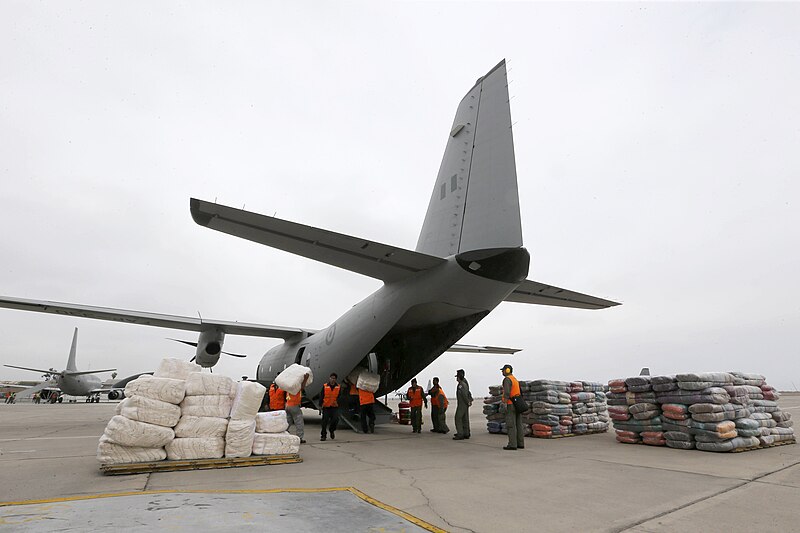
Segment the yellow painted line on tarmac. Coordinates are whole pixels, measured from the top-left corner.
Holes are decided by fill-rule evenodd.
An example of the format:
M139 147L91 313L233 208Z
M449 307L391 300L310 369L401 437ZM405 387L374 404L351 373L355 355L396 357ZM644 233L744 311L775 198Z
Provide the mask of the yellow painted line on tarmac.
M19 505L28 505L56 503L128 496L187 493L192 494L255 494L294 493L318 493L347 491L364 501L379 508L387 511L428 531L436 533L447 533L447 531L431 524L399 509L375 499L353 487L331 487L327 488L299 488L265 489L217 490L161 490L135 491L72 496L68 497L18 501L0 502L0 507Z

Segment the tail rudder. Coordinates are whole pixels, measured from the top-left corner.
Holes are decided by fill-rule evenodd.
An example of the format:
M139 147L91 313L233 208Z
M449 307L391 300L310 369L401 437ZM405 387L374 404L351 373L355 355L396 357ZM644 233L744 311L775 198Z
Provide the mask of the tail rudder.
M77 370L76 363L76 351L77 343L78 329L76 326L74 333L68 359L66 370L69 372Z
M479 79L462 100L457 110L416 250L423 253L443 257L474 250L522 247L522 239L516 171L511 123L506 65L504 60Z

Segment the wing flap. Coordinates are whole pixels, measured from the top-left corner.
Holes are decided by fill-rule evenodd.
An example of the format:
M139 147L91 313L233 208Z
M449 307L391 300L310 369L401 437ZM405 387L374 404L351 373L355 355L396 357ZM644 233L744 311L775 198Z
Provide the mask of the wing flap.
M190 208L193 219L202 226L328 264L387 282L398 281L418 272L430 269L444 263L444 259L376 242L238 209L191 198Z
M227 334L249 336L286 339L302 333L312 334L318 331L308 329L213 320L119 309L92 306L77 304L6 297L0 297L0 307L14 309L112 321L126 323L200 332L212 328L218 329Z
M518 288L505 298L505 301L512 302L555 306L588 309L601 309L621 305L620 303L548 285L530 280L524 280Z

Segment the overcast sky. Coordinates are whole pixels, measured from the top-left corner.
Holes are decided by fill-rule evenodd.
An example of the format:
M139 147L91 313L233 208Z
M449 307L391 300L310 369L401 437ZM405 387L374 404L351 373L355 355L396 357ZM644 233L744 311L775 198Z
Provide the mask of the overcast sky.
M507 303L501 305L461 341L522 348L516 356L444 355L418 376L423 384L436 374L452 396L455 370L464 367L476 393L500 381L499 367L510 361L519 379L607 379L637 374L643 365L658 373L737 370L762 373L779 389L800 388L800 3L606 4L347 2L5 2L0 3L0 241L1 295L277 325L323 328L379 286L378 281L200 227L189 217L190 196L407 248L414 249L458 102L479 76L507 57L524 240L532 258L530 279L622 302L621 308L591 311ZM63 369L74 327L79 327L78 368L118 368L120 376L152 369L163 356L190 358L194 350L165 338L197 339L193 333L0 309L1 362ZM253 376L261 354L280 340L228 337L225 349L250 355L244 361L223 356L215 371L233 376ZM30 373L3 368L0 379L31 379Z

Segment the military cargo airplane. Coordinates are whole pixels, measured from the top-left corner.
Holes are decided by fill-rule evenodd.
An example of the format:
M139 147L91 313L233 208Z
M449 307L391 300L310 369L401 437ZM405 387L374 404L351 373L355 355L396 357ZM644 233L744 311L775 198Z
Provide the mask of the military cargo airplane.
M505 59L476 81L461 101L448 134L445 151L415 251L191 198L190 211L196 224L384 281L383 286L322 330L229 322L7 297L0 298L0 307L54 313L195 331L199 333L195 362L209 368L218 362L225 334L282 338L285 342L268 350L257 367L257 381L270 382L287 366L295 362L311 367L315 374L345 376L360 365L382 376L377 395L399 388L446 351L511 354L518 349L456 344L459 340L503 301L589 309L606 308L620 304L527 279L530 257L523 243ZM319 393L325 380L315 380L307 394L310 399Z
M51 388L58 388L62 393L74 396L87 396L87 401L98 402L100 392L108 392L112 389L102 387L102 380L93 374L108 372L114 372L116 369L78 371L76 365L76 356L78 329L77 326L74 331L71 347L68 358L66 369L61 371L53 369L44 370L5 364L6 367L42 373L52 377L39 385L25 389L19 392L18 396L23 397L29 396L39 391Z

